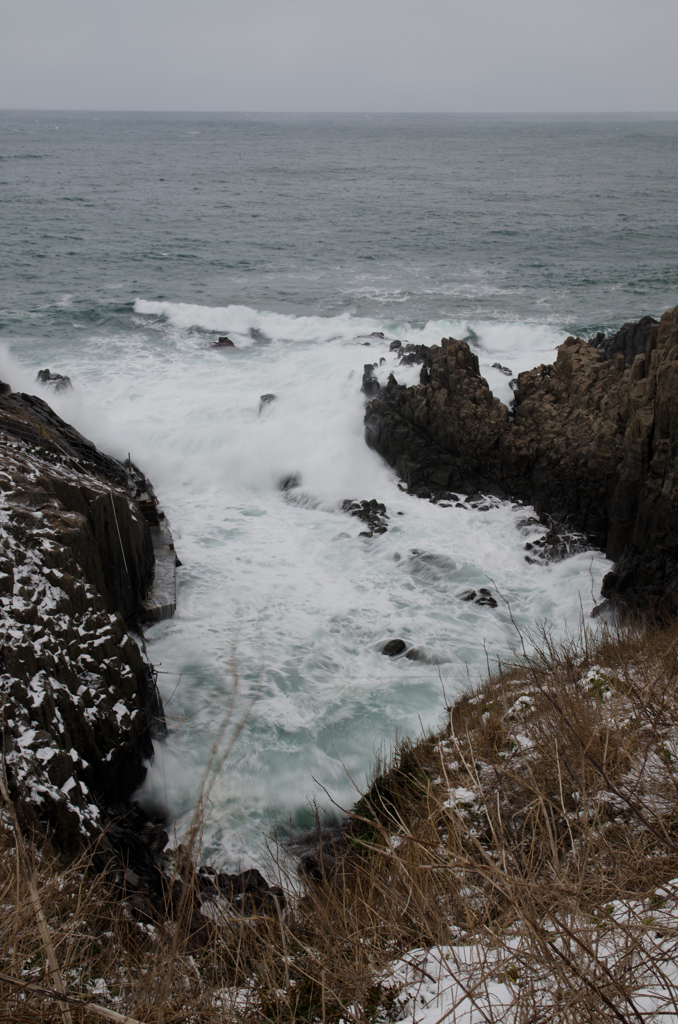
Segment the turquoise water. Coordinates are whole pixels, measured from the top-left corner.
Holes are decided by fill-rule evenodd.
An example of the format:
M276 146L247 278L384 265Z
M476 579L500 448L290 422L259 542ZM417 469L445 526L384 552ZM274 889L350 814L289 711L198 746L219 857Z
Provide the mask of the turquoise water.
M523 628L545 618L557 631L575 627L597 600L606 560L591 552L552 566L530 566L524 561L525 513L505 503L485 514L439 508L401 494L391 473L362 442L362 364L385 358L381 372L414 383L418 368L399 369L387 349L391 338L432 343L449 334L468 337L496 394L509 399L507 379L490 366L496 360L516 372L552 358L555 347L570 331L586 335L678 303L676 117L312 116L0 112L1 273L0 278L0 377L52 400L33 380L43 366L73 377L74 393L52 401L62 415L112 453L132 456L153 480L170 517L181 561L178 616L147 631L150 656L158 666L173 730L150 771L145 797L165 806L180 830L198 790L203 766L233 702L227 737L240 717L246 720L213 786L206 846L224 865L257 861L261 836L276 824L303 823L310 795L348 807L381 745L437 722L447 696L484 670L486 655L505 657L518 638L511 617ZM340 507L344 497L384 500L391 517L388 534L368 540ZM379 648L394 635L428 650L433 664L383 658ZM498 609L471 607L457 597L468 585L497 588ZM286 501L277 484L291 474L300 474L305 501ZM238 352L209 351L219 333L229 334ZM259 416L259 395L272 392L280 399ZM373 330L387 337L363 347Z

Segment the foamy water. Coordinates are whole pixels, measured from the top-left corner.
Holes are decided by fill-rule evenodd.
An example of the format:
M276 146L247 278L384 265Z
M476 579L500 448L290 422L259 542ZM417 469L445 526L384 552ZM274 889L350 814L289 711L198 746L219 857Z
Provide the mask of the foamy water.
M510 401L509 378L491 367L496 361L515 373L551 359L567 332L589 337L646 314L658 315L677 302L678 179L675 174L678 119L675 115L562 116L181 114L0 111L3 218L0 277L0 375L16 389L36 390L35 373L44 367L72 376L75 392L53 400L58 411L105 449L133 458L152 479L172 523L180 559L178 616L147 631L173 730L150 772L145 794L182 822L192 806L206 759L232 702L234 671L239 683L232 714L247 717L212 791L206 848L228 866L257 857L262 835L275 824L302 823L309 795L347 807L373 764L375 748L437 722L447 698L486 668L486 657L506 657L517 637L506 602L520 628L546 618L555 630L574 628L596 600L606 561L594 552L549 567L525 563L523 511L504 504L485 513L439 508L403 495L391 473L363 443L362 364L386 359L378 374L414 383L420 368L396 368L387 339L435 343L445 336L468 338L496 395ZM390 530L380 537L360 538L361 523L338 510L344 498L378 498L388 507ZM399 636L424 649L437 664L387 659L378 652L385 639ZM501 593L497 609L461 603L460 590L495 585ZM306 503L287 500L277 485L298 474ZM209 351L219 333L232 337L238 352ZM259 417L260 394L279 396ZM373 331L384 331L387 341L362 345Z
M499 361L515 373L552 358L565 333L537 325L437 321L417 326L372 318L279 315L242 306L212 307L137 299L131 330L104 342L94 332L77 347L52 347L53 368L71 373L77 385L73 395L53 398L58 411L107 451L133 460L150 475L170 520L181 562L176 618L147 629L148 654L157 667L171 729L167 743L158 745L142 798L165 809L180 830L197 797L204 766L223 732L222 751L233 744L209 792L206 852L226 866L259 862L262 839L273 827L307 822L311 798L337 813L353 804L380 747L438 723L447 699L486 670L486 658L508 657L518 631L545 619L556 632L574 628L599 599L600 582L610 563L593 551L547 567L525 562L528 510L503 503L485 513L437 506L402 493L395 477L363 440L364 399L359 390L364 363L386 360L377 372L383 380L392 370L404 384L418 380L419 367L398 367L388 341L437 342L444 336L469 337L495 393L509 400L508 378L490 367ZM375 499L386 504L390 529L382 536L360 537L364 524L339 510L345 498ZM380 647L395 636L424 649L432 664L383 657ZM498 608L480 607L458 600L462 590L483 586L495 591ZM212 350L209 331L229 334L238 351ZM290 475L300 477L301 487L285 495L279 483ZM0 368L1 375L22 378L17 363ZM259 411L260 395L275 393L278 400ZM387 335L365 347L366 335L379 330Z

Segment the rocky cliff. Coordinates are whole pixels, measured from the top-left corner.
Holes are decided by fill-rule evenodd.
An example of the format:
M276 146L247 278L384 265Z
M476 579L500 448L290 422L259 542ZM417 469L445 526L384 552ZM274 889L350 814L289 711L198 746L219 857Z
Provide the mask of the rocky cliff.
M135 495L147 492L147 483L139 471L101 453L36 397L5 393L0 395L0 684L4 757L10 790L25 821L41 829L49 827L60 847L73 852L95 841L106 846L102 834L109 821L125 811L129 797L145 778L145 764L153 755L152 737L165 729L152 669L127 629L138 625L154 563L152 533Z
M678 606L678 307L665 313L659 323L642 320L635 331L627 330L610 359L605 351L572 336L559 347L556 362L519 375L513 413L492 395L467 344L448 338L424 353L420 385L401 387L393 376L366 407L366 440L394 467L413 493L426 497L454 490L505 493L534 504L538 510L564 517L577 529L586 532L617 564L604 581L603 593L620 608L675 616ZM646 338L644 351L632 355L640 337Z

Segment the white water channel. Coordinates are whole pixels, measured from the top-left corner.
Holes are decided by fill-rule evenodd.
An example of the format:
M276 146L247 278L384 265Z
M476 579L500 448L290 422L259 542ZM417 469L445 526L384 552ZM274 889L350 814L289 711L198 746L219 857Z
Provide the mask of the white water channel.
M54 342L48 351L52 370L72 375L75 393L56 397L32 383L36 368L5 357L1 375L17 389L36 391L104 450L136 462L151 479L171 523L180 560L177 616L147 630L148 653L156 666L172 732L166 744L158 745L144 797L165 807L180 826L194 803L206 759L232 704L235 676L239 682L231 722L247 719L210 791L205 847L215 861L232 868L259 862L262 837L275 825L302 824L311 796L327 806L350 807L373 764L376 749L439 722L447 698L485 671L486 658L507 657L518 638L512 619L523 629L546 619L556 632L574 629L599 599L600 581L611 564L594 551L551 565L527 564L524 548L528 510L503 503L485 512L439 507L402 493L395 476L363 442L364 399L359 390L364 363L387 359L378 372L383 379L392 370L404 384L418 380L419 367L400 368L387 346L392 338L433 344L449 334L463 338L471 326L482 371L499 397L509 401L508 378L490 367L496 360L516 372L552 359L563 334L546 325L435 323L420 328L372 319L283 316L240 307L212 308L139 300L128 333L104 344L95 333L77 346ZM389 532L362 538L363 523L338 510L345 498L377 499L388 507ZM426 650L435 664L383 657L380 647L395 636ZM498 591L496 609L459 601L460 591L483 586ZM307 502L292 501L278 489L281 479L298 474ZM211 350L209 330L229 334L238 351ZM267 392L279 397L259 414L259 399ZM365 336L380 329L387 337L365 346Z

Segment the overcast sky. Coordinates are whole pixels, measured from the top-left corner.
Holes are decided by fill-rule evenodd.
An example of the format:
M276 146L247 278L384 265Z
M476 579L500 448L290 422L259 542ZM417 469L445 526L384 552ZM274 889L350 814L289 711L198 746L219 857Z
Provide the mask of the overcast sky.
M678 111L678 0L106 0L0 0L0 107L141 110L316 111Z

